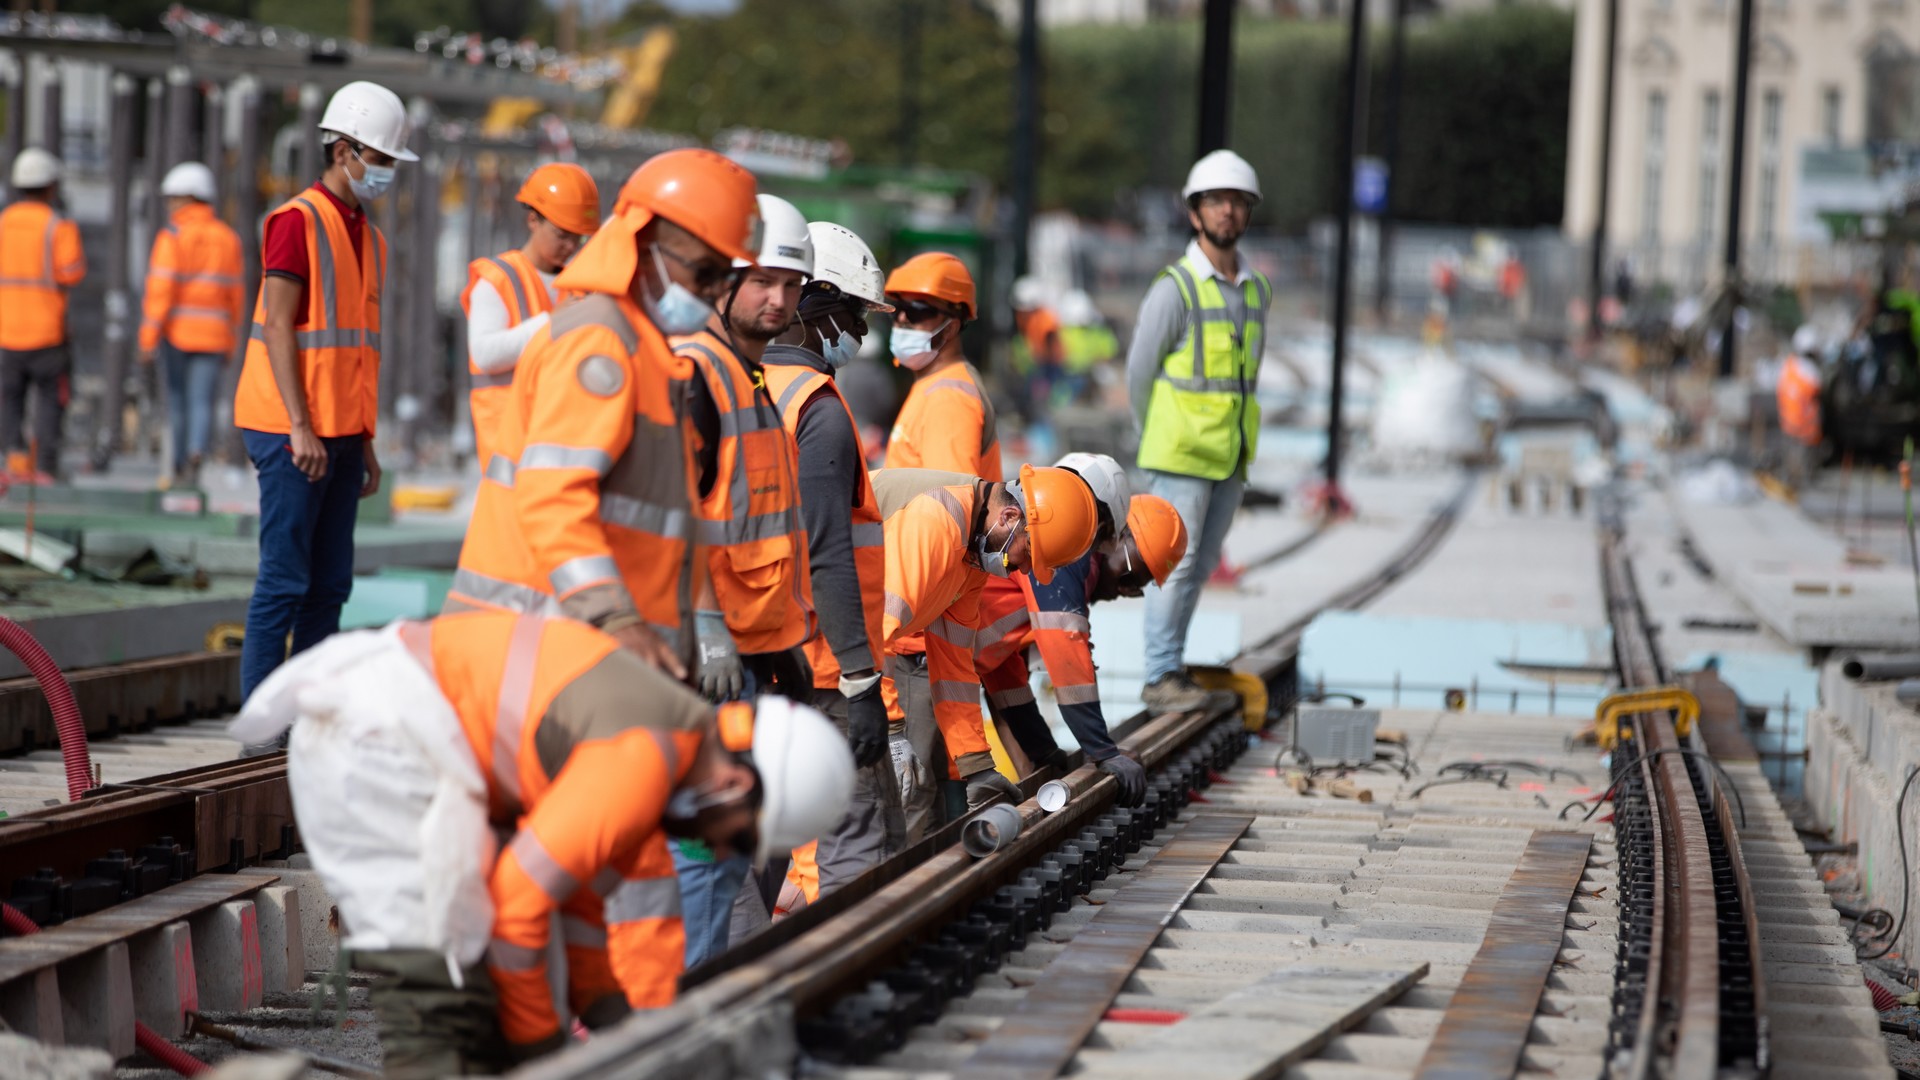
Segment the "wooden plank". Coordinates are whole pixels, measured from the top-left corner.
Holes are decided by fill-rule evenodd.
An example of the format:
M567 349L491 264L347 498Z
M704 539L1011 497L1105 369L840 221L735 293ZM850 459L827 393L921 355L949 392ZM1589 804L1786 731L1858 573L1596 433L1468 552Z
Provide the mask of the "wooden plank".
M236 874L205 874L105 910L26 936L0 939L0 985L107 946L250 894L279 880L278 875L259 871Z
M1417 1080L1470 1080L1514 1075L1565 932L1567 910L1587 861L1592 837L1578 831L1534 831L1519 863L1497 899L1485 937L1448 1004L1416 1075Z
M1101 1062L1101 1076L1152 1078L1201 1075L1212 1080L1269 1080L1317 1053L1336 1035L1355 1026L1426 976L1428 964L1367 967L1350 963L1303 962L1284 967L1208 1005L1158 1033L1129 1044L1124 1053Z
M1251 815L1207 815L1195 816L1083 927L1041 974L1017 1012L1007 1018L954 1074L955 1080L1051 1080L1069 1063L1148 951L1195 890L1253 822Z

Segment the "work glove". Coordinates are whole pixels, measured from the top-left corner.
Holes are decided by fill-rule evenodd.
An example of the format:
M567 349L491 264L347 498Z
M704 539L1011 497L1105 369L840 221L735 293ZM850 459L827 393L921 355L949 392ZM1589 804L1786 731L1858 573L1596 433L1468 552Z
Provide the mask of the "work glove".
M1143 802L1146 790L1146 771L1140 763L1123 753L1117 753L1096 763L1097 769L1116 778L1120 788L1119 804L1125 807L1135 807Z
M737 699L745 688L743 667L722 612L697 611L695 621L697 644L696 687L708 700L716 703Z
M889 735L888 745L897 786L903 806L911 806L919 793L935 785L930 771L914 752L910 741L904 733Z
M1010 804L1017 805L1022 797L1016 785L991 767L965 777L968 812L974 812L1002 798Z
M803 704L811 704L813 685L813 672L802 648L796 647L765 655L766 665L773 682L772 689L791 700Z
M857 768L866 768L879 761L887 752L889 743L887 711L881 693L878 679L858 696L848 698L848 743Z

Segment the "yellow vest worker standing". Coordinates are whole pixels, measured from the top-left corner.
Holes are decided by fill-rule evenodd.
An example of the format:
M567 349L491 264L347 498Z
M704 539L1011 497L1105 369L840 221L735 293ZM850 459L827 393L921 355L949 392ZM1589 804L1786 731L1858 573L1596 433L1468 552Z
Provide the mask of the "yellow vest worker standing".
M169 207L169 224L156 233L148 265L139 346L142 363L162 362L172 445L172 481L194 484L209 441L215 391L221 369L234 354L243 324L244 296L242 248L238 234L218 218L211 204L215 197L215 176L205 164L189 162L175 166L164 178L160 190Z
M391 187L397 162L418 160L407 147L409 124L405 107L395 93L371 82L353 82L333 94L319 124L327 157L326 170L316 183L268 215L263 228L263 278L235 400L234 414L260 484L259 571L248 612L241 667L243 699L292 652L298 653L338 630L340 610L351 590L357 501L379 492L381 473L373 445L378 409L381 315L387 251L384 235L367 220L366 207Z
M611 217L555 280L564 298L521 355L512 389L512 423L503 428L482 481L446 609L489 607L571 617L597 626L677 679L688 673L693 598L705 558L694 546L689 442L677 410L673 383L691 376L691 365L671 352L665 336L699 330L733 279L732 259L749 257L759 225L752 174L712 151L689 149L661 153L636 169L623 186Z
M959 342L964 325L978 316L974 281L964 264L952 254L931 252L918 255L894 270L886 280L886 295L895 308L890 347L897 364L915 372L915 380L892 428L885 459L887 468L918 468L955 471L999 482L1003 475L994 409L984 377L964 356Z
M475 456L484 471L491 459L497 430L510 412L510 389L519 356L536 331L545 325L557 298L553 278L599 225L599 193L593 179L580 165L553 162L534 169L515 197L527 210L528 241L520 248L473 260L469 267L469 282L460 299L467 321L470 387L469 404L475 439Z
M35 468L53 478L60 475L61 424L68 401L71 360L66 322L68 291L85 279L86 266L77 225L56 210L62 163L48 151L35 147L22 150L13 162L10 178L17 200L0 213L0 448L7 452L8 471L19 477L31 477ZM31 460L21 433L28 391L35 397L34 439L38 461Z
M965 781L969 810L978 809L1000 796L1018 796L1010 781L996 772L981 713L981 683L973 660L982 591L988 578L1029 570L1041 581L1051 581L1054 568L1081 558L1094 539L1097 517L1090 490L1078 477L1059 469L1035 469L1027 464L1016 482L1000 483L958 473L915 469L885 469L871 475L884 526L886 567L882 635L888 655L884 685L894 739L908 744L893 751L910 845L939 824L939 778ZM899 652L902 640L924 632L925 652Z

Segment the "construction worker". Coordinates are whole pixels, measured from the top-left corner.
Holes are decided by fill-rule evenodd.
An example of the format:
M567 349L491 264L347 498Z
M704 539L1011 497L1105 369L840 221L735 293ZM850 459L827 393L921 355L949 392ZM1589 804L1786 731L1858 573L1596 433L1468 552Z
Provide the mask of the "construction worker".
M801 292L796 323L767 348L763 360L767 387L798 447L802 518L807 532L811 581L821 630L805 647L813 672L813 703L845 730L859 772L848 813L817 844L796 848L777 909L791 912L903 849L905 830L897 784L888 756L888 717L880 686L886 565L883 520L864 462L860 433L833 376L857 354L869 331L869 315L889 313L880 266L872 251L855 233L834 223L810 223L814 276Z
M165 175L160 188L169 210L169 224L156 232L147 270L143 320L138 339L142 363L161 362L165 381L172 446L171 474L173 482L192 484L196 479L209 442L215 392L222 367L237 349L244 315L243 259L240 238L214 211L215 179L211 169L197 161L178 164Z
M670 1003L681 967L679 897L665 843L668 836L699 837L719 851L739 850L765 860L822 831L843 812L854 770L844 743L820 713L775 697L714 709L599 630L575 621L504 612L472 612L339 635L285 665L250 700L233 728L245 741L270 741L292 731L287 779L304 845L338 908L352 967L383 974L372 990L387 1076L405 1079L491 1073L562 1045L567 1033L546 972L551 923L557 913L566 961L566 1008L590 1028L605 1028L633 1010Z
M33 479L37 472L51 478L62 475L60 464L61 434L72 362L66 317L69 291L85 278L86 266L78 226L56 210L63 167L58 158L42 148L30 147L15 156L10 175L16 200L0 213L0 445L7 453L8 472L16 477ZM34 399L34 437L31 445L22 439L24 412L29 391Z
M693 600L705 560L695 546L690 442L676 406L674 385L691 377L691 363L673 354L666 338L702 327L736 275L731 260L751 257L750 239L758 228L753 176L711 150L683 149L656 155L637 168L621 188L612 216L554 280L566 297L523 351L512 388L512 423L503 426L485 472L447 602L447 611L484 607L564 615L593 624L676 678L685 678L691 661Z
M382 474L374 448L378 402L382 302L387 266L387 240L367 218L367 205L390 189L398 162L412 162L407 111L398 96L384 87L365 81L345 84L330 100L319 123L327 163L321 178L268 215L263 226L262 281L235 399L234 417L259 478L258 575L249 606L241 662L242 698L292 653L298 653L338 630L340 610L351 590L357 501L378 493Z
M1272 293L1268 279L1244 263L1237 246L1261 193L1253 168L1233 151L1216 150L1194 163L1183 189L1189 221L1196 234L1183 258L1158 275L1143 301L1127 360L1129 396L1141 433L1137 464L1148 473L1150 490L1175 505L1192 538L1186 558L1166 581L1147 590L1145 705L1158 712L1185 711L1203 706L1207 694L1188 676L1183 663L1188 629L1202 588L1218 564L1225 537L1241 501L1260 426L1261 409L1254 395L1265 339L1265 320Z
M1018 801L1014 785L996 771L980 711L981 686L973 656L985 581L1027 570L1042 584L1052 581L1054 569L1079 559L1092 544L1098 515L1088 485L1066 471L1024 465L1017 481L1001 483L959 473L919 469L883 469L870 475L883 522L886 561L882 642L889 652L883 689L888 705L893 758L904 808L908 845L939 824L938 778L964 781L968 809L977 809L1003 795Z
M1119 467L1105 456L1076 454L1062 460L1093 459L1070 466L1095 489L1102 512L1099 538L1088 555L1056 572L1050 585L1036 585L1026 574L988 582L982 601L982 629L976 647L976 663L994 710L1026 756L1036 764L1066 769L1068 762L1039 711L1029 680L1027 649L1036 647L1054 687L1061 715L1087 759L1118 780L1123 806L1138 805L1146 793L1145 768L1115 745L1104 716L1090 637L1089 608L1095 602L1142 595L1147 585L1162 582L1185 554L1187 535L1177 511L1165 500L1150 494L1125 496L1124 474L1117 485L1103 482ZM1117 498L1121 517L1110 518Z
M1011 362L1013 371L1025 381L1025 416L1030 420L1043 418L1051 408L1053 385L1060 373L1065 355L1061 318L1047 302L1047 286L1037 278L1026 276L1014 281L1011 296L1016 332L1011 344Z
M467 318L470 388L469 399L477 459L484 471L491 459L496 430L508 411L514 370L522 350L547 320L557 300L554 278L586 238L598 229L600 197L595 182L583 167L569 163L546 163L531 172L515 196L527 211L528 240L522 247L471 261L461 304Z
M763 231L754 262L736 258L734 285L705 329L673 339L676 353L691 368L683 390L688 425L695 442L696 512L706 553L706 579L698 594L694 625L697 641L696 685L709 700L724 701L772 690L802 702L812 698L812 676L801 646L817 631L808 570L808 544L801 518L797 450L766 387L760 361L769 342L792 323L802 286L813 269L813 251L805 217L787 201L761 193L756 199ZM672 848L683 890L689 968L726 950L735 901L748 870L744 858L722 861L697 841L677 841Z
M914 381L894 423L886 451L886 468L918 468L960 472L998 482L1003 477L994 407L983 375L962 355L960 339L963 327L977 316L975 283L963 262L947 252L927 252L909 259L886 278L886 297L895 308L890 348L897 364L914 372Z

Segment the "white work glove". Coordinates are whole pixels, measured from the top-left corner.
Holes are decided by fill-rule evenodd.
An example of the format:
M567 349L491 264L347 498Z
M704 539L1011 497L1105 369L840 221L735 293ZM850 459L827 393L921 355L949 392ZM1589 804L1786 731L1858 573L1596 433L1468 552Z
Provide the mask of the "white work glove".
M695 621L697 651L696 686L708 700L716 703L734 700L740 697L744 687L743 667L722 612L697 611Z

